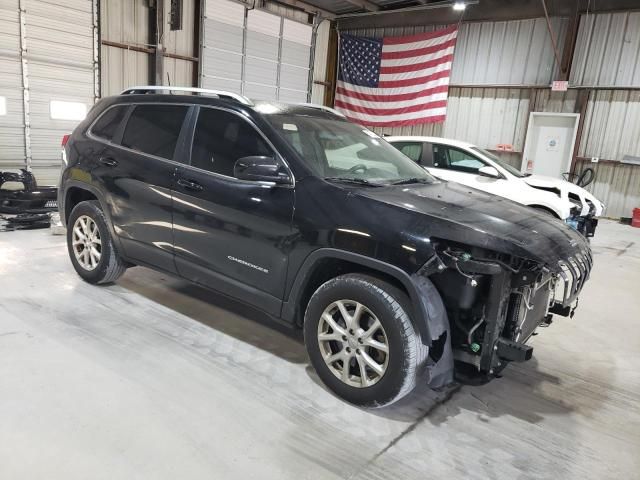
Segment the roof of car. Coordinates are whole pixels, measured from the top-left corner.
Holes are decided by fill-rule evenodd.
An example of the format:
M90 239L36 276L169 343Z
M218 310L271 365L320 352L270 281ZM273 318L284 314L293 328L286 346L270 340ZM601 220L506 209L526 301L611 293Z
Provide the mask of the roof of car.
M216 90L209 90L194 88L164 87L152 87L133 87L116 96L117 102L132 103L140 102L149 103L159 102L186 103L204 105L215 105L249 109L262 114L282 114L312 116L322 118L345 119L341 113L329 107L307 103L291 103L260 100L253 100L238 94L220 91L218 95Z
M457 140L440 137L422 136L385 136L384 139L390 142L399 141L414 141L422 142L437 143L449 145L464 148L471 148L476 146L468 142L461 141Z

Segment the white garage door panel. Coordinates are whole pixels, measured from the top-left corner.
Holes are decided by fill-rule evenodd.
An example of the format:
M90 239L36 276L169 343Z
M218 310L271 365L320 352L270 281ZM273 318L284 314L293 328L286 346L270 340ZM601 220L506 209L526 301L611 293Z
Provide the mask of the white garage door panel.
M242 73L242 55L213 49L203 49L203 56L204 61L203 72L204 75L224 78L240 81Z
M210 77L204 77L200 79L202 88L214 89L235 92L239 92L241 89L241 82L222 78Z
M269 85L273 85L275 90L277 78L277 63L251 57L246 57L245 78L247 83L259 83Z
M307 91L289 90L282 87L279 92L279 100L283 102L298 103L307 103Z
M281 67L281 73L280 84L281 88L293 89L297 90L306 91L306 85L308 84L309 76L309 70L302 68L283 64Z
M248 30L261 33L275 37L279 37L281 28L281 17L273 14L254 9L248 12L247 26Z
M243 28L234 25L230 25L214 20L206 19L204 23L204 39L206 48L212 48L226 50L239 53L242 53L243 41Z
M56 100L85 104L87 112L94 103L96 73L94 69L93 0L23 0L24 40L27 49L22 57L19 0L0 0L0 96L7 97L7 115L0 115L0 168L4 165L16 167L25 166L29 161L39 183L57 183L60 167L60 141L63 135L72 131L80 120L53 120L50 114L51 102ZM23 88L23 73L27 74L30 135L25 139L25 122ZM22 58L26 67L24 72Z
M245 95L251 98L297 102L307 101L309 86L309 69L313 31L310 25L299 23L268 12L255 9L246 10L242 5L226 0L206 0L202 52L203 61L200 80L201 86L209 88L225 88ZM238 53L238 57L233 57L229 52Z
M254 84L246 82L245 85L245 90L244 94L250 98L263 99L272 99L276 98L277 91L275 87L266 85Z
M0 96L4 98L6 113L0 116L0 170L17 168L25 166L24 127L22 81L19 54L20 42L19 35L18 0L0 0Z
M205 13L206 18L214 19L227 24L238 26L242 28L244 24L244 18L245 10L244 6L239 3L223 0L206 0Z
M283 39L281 61L285 64L289 64L309 68L310 60L310 50L309 46L303 45L285 40Z
M278 46L279 42L278 38L256 32L248 31L247 34L247 55L277 61L278 57Z

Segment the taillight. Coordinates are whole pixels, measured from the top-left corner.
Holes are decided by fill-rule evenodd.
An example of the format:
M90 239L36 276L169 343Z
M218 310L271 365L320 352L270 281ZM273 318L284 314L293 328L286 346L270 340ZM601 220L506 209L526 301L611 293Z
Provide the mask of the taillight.
M62 136L61 145L61 152L62 168L66 167L68 163L65 146L66 146L71 135L70 134L66 134Z

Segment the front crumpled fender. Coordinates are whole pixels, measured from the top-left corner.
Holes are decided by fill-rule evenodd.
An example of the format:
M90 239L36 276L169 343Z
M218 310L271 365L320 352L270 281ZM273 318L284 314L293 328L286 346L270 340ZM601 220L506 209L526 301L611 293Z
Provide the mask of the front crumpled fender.
M425 374L428 386L432 388L438 388L446 386L454 381L454 362L451 341L450 325L445 307L439 293L433 283L426 276L415 274L410 277L419 295L419 300L422 304L422 311L426 312L427 319L421 319L427 322L432 342L421 341L425 344L431 343L428 357L425 367Z

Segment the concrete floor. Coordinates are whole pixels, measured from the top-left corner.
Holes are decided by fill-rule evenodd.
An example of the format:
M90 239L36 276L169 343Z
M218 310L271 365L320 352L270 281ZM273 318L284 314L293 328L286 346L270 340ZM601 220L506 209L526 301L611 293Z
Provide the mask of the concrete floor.
M309 366L300 336L273 327L261 316L185 282L142 268L130 269L116 285L98 288L82 282L72 269L62 238L40 231L0 233L0 479L249 479L363 479L498 478L627 479L640 477L640 229L603 221L593 242L596 265L574 319L560 319L534 339L534 360L509 367L502 378L482 387L466 387L439 394L423 390L388 409L364 411L341 402L323 388Z

